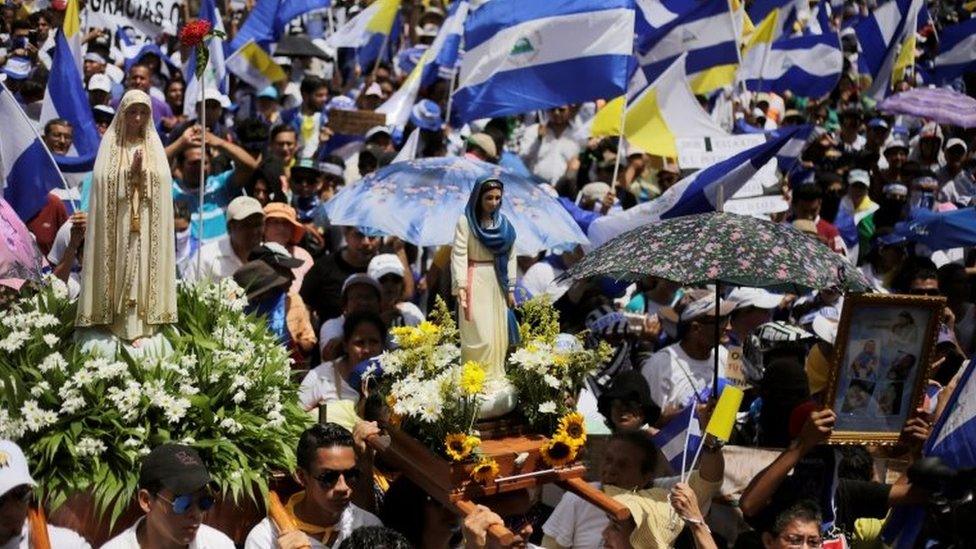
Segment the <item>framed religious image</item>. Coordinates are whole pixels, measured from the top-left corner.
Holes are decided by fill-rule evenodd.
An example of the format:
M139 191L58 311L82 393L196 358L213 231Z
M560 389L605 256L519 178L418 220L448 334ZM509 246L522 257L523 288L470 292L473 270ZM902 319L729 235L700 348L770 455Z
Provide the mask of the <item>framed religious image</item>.
M906 422L920 405L923 397L923 390L930 373L930 358L942 320L945 299L941 297L885 294L856 294L846 296L835 344L835 365L831 372L825 400L838 416L829 443L868 444L896 444Z

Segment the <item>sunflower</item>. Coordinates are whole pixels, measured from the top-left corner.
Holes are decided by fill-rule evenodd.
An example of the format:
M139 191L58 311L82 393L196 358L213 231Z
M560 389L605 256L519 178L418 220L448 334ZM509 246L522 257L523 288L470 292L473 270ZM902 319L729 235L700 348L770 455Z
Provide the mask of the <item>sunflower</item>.
M476 463L471 472L471 478L477 482L483 484L487 484L493 481L499 473L499 466L493 458L484 456Z
M467 361L462 367L459 384L462 390L466 395L471 396L478 394L483 390L486 374L484 369L480 363L473 361Z
M578 447L565 433L556 433L553 437L545 442L540 448L540 454L543 460L551 467L560 467L572 462L576 459Z
M584 445L587 439L584 417L578 412L572 412L562 417L559 423L557 434L563 434L578 447Z
M445 439L445 447L447 455L454 461L461 461L467 458L471 453L481 442L478 437L467 435L463 433L455 433L447 435Z

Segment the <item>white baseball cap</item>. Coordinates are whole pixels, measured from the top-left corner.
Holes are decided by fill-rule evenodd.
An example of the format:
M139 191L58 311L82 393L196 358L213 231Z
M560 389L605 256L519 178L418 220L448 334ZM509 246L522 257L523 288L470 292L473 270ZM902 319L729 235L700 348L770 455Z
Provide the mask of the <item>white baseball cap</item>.
M112 83L110 78L103 73L98 73L91 76L88 83L87 89L90 91L94 91L98 90L110 93L112 89Z
M27 461L21 448L15 443L9 440L0 440L0 497L16 487L22 485L37 486L30 473Z
M772 309L778 307L782 300L782 296L760 288L744 287L737 287L728 296L729 300L735 302L735 308L739 309L747 307L753 307L761 309Z
M716 317L714 292L712 295L707 295L696 300L688 304L681 313L680 318L680 322L688 322L701 317ZM718 313L718 316L725 316L731 313L735 309L735 304L729 300L721 300Z
M398 256L394 254L379 254L372 259L369 264L367 270L367 274L373 279L378 281L385 275L393 274L403 278L405 273L403 265Z
M218 90L213 88L208 88L204 93L204 100L212 100L216 101L220 104L222 108L227 108L230 106L230 102L229 98Z
M263 208L258 200L252 197L246 196L238 196L231 201L226 210L226 216L227 220L239 221L256 214L264 216L264 212Z

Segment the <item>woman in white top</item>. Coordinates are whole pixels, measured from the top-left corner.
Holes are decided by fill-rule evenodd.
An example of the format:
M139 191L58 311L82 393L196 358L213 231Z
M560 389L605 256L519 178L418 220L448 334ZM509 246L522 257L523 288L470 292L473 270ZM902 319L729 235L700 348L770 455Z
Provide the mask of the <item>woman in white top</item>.
M342 355L335 360L323 363L309 372L301 383L299 390L299 402L307 412L322 404L338 400L350 400L357 403L360 396L358 389L350 386L347 379L357 365L383 352L387 338L387 328L378 314L370 312L360 312L347 315L343 328Z

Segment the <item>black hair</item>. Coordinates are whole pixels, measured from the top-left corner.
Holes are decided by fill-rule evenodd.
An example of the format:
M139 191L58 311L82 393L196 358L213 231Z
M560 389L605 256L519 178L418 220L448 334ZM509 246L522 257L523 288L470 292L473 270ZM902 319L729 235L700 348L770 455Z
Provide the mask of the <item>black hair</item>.
M269 135L269 130L268 125L256 118L251 117L240 121L235 127L235 132L241 145L247 149L259 151L265 147L268 141Z
M314 462L316 451L322 448L345 447L354 448L354 441L351 433L342 427L334 423L317 423L305 430L300 437L296 452L297 466L308 472Z
M928 280L933 279L938 280L938 274L935 269L928 266L921 266L914 271L912 275L912 280Z
M70 129L74 129L72 123L66 119L62 118L54 118L47 122L44 126L43 133L46 137L54 126L65 126Z
M838 468L838 478L862 481L871 481L873 476L873 459L865 447L861 446L840 446L839 449L841 455L841 459Z
M273 142L278 134L289 132L295 134L297 139L298 132L294 127L287 125L283 124L279 124L271 129L269 137L269 142Z
M339 549L410 549L414 546L409 542L405 536L394 530L383 526L363 526L353 531L350 536L343 540L339 546Z
M628 431L624 432L615 433L610 437L609 442L620 441L630 444L643 452L643 456L640 461L640 471L645 474L654 470L657 464L659 451L654 445L647 433L640 431Z
M361 324L371 324L377 329L380 334L382 342L387 340L387 329L386 325L378 314L371 312L357 312L346 316L343 326L343 341L345 343L349 339L356 328Z
M190 220L191 216L189 206L186 201L178 200L174 200L173 203L174 218Z
M778 514L772 525L772 534L779 535L792 522L798 520L802 522L813 522L817 524L818 528L822 521L819 505L815 501L806 499L799 501Z
M323 78L316 76L307 76L302 81L300 85L300 92L302 95L311 94L322 88L328 88L328 82Z
M418 547L422 544L424 536L424 518L427 511L426 501L430 498L421 488L401 474L389 487L383 499L382 506L379 510L379 517L383 524L387 525L406 537L409 542Z
M476 220L480 220L482 213L482 197L488 192L492 190L501 190L504 195L504 183L500 180L495 178L491 178L486 180L480 185L477 198L475 204L475 216Z

